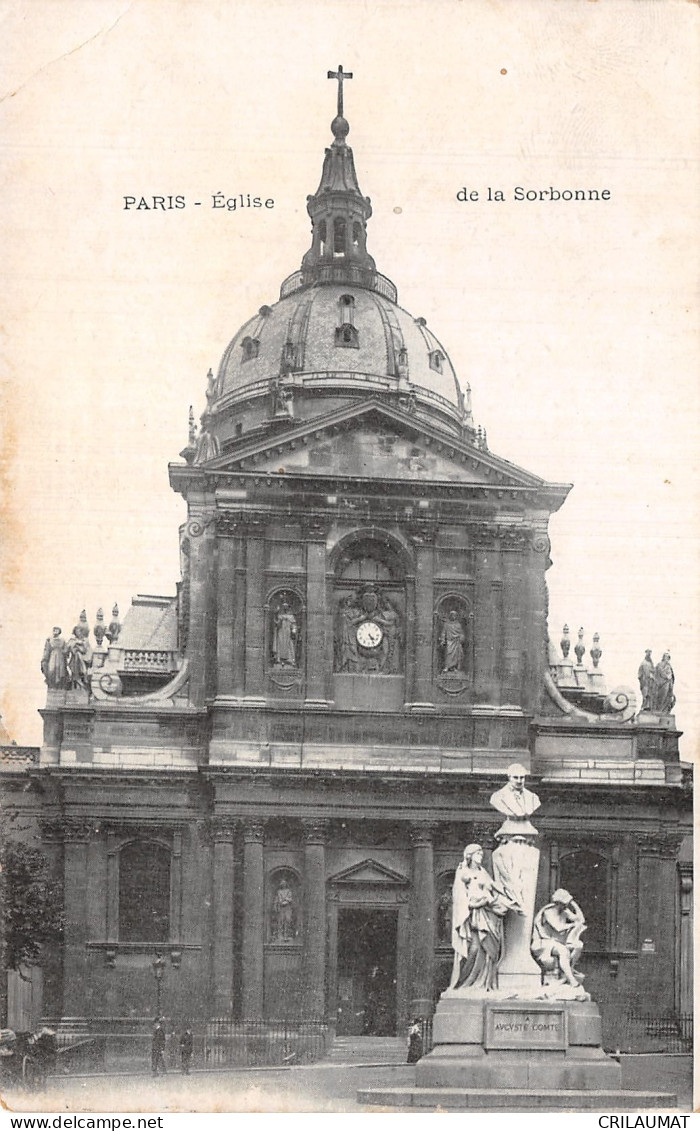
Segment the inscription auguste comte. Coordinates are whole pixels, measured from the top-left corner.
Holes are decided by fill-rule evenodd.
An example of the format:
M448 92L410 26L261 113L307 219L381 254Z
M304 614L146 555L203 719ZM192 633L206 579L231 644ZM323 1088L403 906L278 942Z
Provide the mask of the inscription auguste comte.
M556 1032L560 1030L561 1026L561 1022L532 1022L527 1019L525 1021L519 1022L496 1022L494 1025L494 1032L515 1033L521 1033Z

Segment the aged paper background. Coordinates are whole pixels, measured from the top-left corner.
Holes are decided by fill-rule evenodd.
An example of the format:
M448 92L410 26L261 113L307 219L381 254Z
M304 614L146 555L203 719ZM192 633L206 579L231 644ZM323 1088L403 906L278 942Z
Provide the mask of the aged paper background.
M469 0L294 0L231 4L221 0L9 0L1 5L4 66L2 114L5 359L2 715L18 743L40 743L44 690L39 664L44 638L57 623L68 633L82 607L126 610L132 593L174 593L182 502L168 488L166 465L186 443L188 405L204 408L205 377L241 323L276 297L281 280L297 267L309 241L305 199L317 186L336 96L325 72L341 63L356 76L346 87L346 108L361 189L373 198L368 244L379 269L398 284L400 305L428 320L473 391L475 418L487 429L491 450L547 478L576 484L552 526L551 627L557 641L563 623L600 632L608 683L632 686L645 648L673 653L683 758L691 759L698 740L698 277L698 7L683 0ZM612 201L582 204L512 202L515 188L610 188ZM124 195L185 194L185 210L124 211ZM218 192L275 198L273 210L213 210L210 198ZM462 186L479 190L480 202L459 203L455 195ZM485 202L486 186L505 189L506 203Z

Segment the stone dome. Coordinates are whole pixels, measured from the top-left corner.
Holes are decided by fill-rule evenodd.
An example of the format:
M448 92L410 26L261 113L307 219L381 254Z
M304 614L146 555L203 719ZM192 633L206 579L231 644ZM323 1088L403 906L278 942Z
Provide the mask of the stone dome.
M360 191L351 148L345 143L349 128L339 101L338 114L332 124L333 142L325 151L320 182L315 194L306 197L312 228L311 246L302 258L301 267L282 283L279 302L262 308L237 333L225 351L216 378L210 370L202 432L195 448L194 432L185 456L205 463L244 438L334 410L349 399L372 396L395 399L401 408L430 417L454 434L474 439L477 435L472 423L469 386L463 394L448 354L421 318L415 318L398 305L395 285L379 272L367 248L367 221L372 214L371 200Z
M413 390L427 394L430 399L462 412L463 398L455 373L446 351L421 318L416 319L385 295L369 288L345 283L314 283L286 295L272 307L264 307L238 331L223 355L216 382L216 399L219 407L264 392L272 379L282 378L307 387L347 386L350 381L360 392Z

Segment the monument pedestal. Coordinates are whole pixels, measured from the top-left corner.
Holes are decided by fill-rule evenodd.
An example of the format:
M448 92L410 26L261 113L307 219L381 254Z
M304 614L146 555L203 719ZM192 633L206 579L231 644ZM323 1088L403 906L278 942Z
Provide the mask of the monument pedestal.
M622 1088L620 1063L605 1056L601 1046L602 1035L600 1011L595 1003L512 999L489 1000L490 994L485 998L442 997L434 1016L433 1051L417 1064L416 1085L429 1087L512 1088L534 1090L610 1090Z
M459 991L447 992L439 1001L433 1023L434 1049L416 1064L415 1087L370 1089L358 1092L359 1102L398 1106L495 1110L642 1110L655 1107L674 1108L678 1098L672 1094L622 1091L620 1064L603 1053L600 1010L592 1001L527 1000L504 997L498 992L480 997L459 996Z

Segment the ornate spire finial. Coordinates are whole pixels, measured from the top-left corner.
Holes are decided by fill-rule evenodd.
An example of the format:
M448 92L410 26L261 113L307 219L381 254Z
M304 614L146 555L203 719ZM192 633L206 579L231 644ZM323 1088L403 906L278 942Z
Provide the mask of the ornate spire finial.
M577 659L578 666L582 665L583 657L586 651L586 648L583 641L584 635L584 628L580 627L578 631L578 640L574 649Z
M195 419L192 405L189 406L188 429L188 445L194 445L196 440L196 430Z

